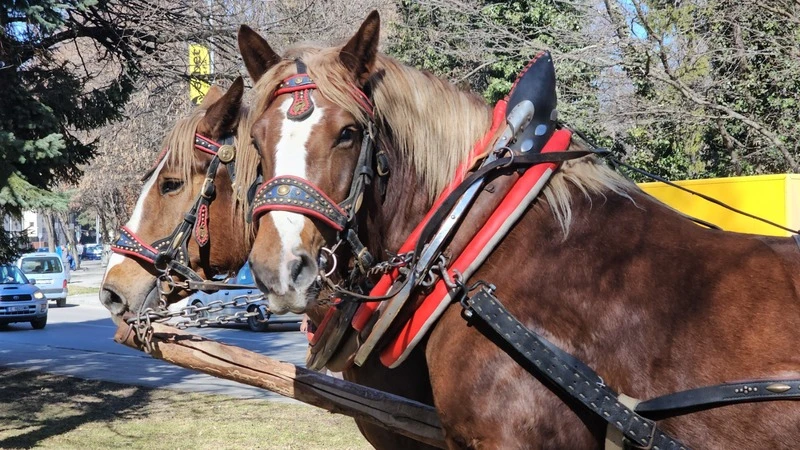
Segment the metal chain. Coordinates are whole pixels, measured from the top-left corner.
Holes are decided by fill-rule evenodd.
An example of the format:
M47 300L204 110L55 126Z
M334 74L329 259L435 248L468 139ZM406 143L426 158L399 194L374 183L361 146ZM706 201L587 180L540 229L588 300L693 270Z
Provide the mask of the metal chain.
M188 305L175 311L169 311L165 307L157 309L147 308L141 311L139 315L127 321L134 326L139 340L145 344L145 348L152 346L150 339L152 335L152 328L151 323L163 323L175 319L170 325L179 329L185 329L191 327L203 327L211 325L235 323L253 317L259 317L260 321L265 322L271 314L267 308L267 301L262 293L237 296L228 301L216 300L200 307L193 305ZM255 311L239 311L233 314L221 315L209 317L213 313L220 312L227 308L245 307L245 309L251 305L259 305Z
M414 255L413 251L393 255L387 260L374 265L373 267L368 270L367 274L368 276L381 275L391 272L392 270L406 267L412 260Z

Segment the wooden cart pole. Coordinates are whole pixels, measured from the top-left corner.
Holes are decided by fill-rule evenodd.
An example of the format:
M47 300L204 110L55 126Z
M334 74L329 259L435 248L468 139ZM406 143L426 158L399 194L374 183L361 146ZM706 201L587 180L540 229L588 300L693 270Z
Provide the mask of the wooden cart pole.
M153 347L152 356L182 367L268 390L326 410L364 420L410 438L441 448L445 448L441 425L435 410L430 406L398 396L325 375L234 346L224 344L159 323L152 323L152 341ZM144 346L138 339L130 326L123 322L119 327L114 337L115 341L136 349L143 350Z

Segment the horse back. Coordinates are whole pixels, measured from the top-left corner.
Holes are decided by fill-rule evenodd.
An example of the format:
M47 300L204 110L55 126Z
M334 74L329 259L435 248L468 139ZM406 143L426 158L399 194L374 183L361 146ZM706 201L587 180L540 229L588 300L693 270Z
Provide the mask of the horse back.
M497 285L498 299L524 324L590 365L617 391L642 399L727 381L784 376L800 377L800 361L795 348L800 336L799 279L800 253L793 240L722 232L701 227L640 192L628 195L573 196L572 222L566 236L547 206L540 203L522 218L471 281L482 279ZM472 327L467 327L456 304L444 315L431 336L426 350L436 405L454 447L488 448L598 448L605 424L572 408ZM796 430L800 427L800 402L781 402L731 406L664 421L665 429L695 448L792 448L793 438L775 429ZM742 428L743 416L750 424Z

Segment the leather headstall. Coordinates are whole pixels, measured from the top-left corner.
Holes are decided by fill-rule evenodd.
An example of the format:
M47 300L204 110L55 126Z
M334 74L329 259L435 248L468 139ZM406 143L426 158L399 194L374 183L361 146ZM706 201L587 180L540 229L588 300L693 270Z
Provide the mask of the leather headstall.
M356 216L361 204L365 190L375 176L374 161L378 157L381 176L388 175L388 160L385 155L376 157L374 117L373 106L368 96L360 88L353 86L352 96L370 119L364 130L358 161L354 173L348 197L338 204L311 182L295 176L279 175L268 180L257 189L251 203L251 218L257 227L259 217L271 211L286 211L301 214L320 221L337 233L340 241L347 241L362 271L371 266L375 261L357 237ZM274 97L289 93L293 94L293 101L287 112L287 116L290 120L301 121L310 116L315 106L311 94L318 86L306 72L306 66L301 60L295 60L298 74L285 78L274 94Z
M192 233L201 248L209 243L208 208L215 195L215 187L214 183L220 162L225 164L228 169L232 182L236 181L233 161L236 155L233 136L228 136L219 143L204 136L195 134L194 149L213 156L206 171L206 176L197 198L193 205L170 235L148 245L130 229L124 226L120 230L120 237L111 247L112 251L152 265L159 272L164 274L175 273L190 281L205 281L189 267L188 250L188 241Z

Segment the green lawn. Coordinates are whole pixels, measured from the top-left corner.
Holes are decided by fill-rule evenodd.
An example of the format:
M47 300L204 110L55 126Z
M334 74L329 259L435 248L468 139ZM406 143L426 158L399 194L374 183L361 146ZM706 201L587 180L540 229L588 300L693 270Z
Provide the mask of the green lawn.
M90 287L74 284L68 286L68 295L98 294L100 291L100 289L96 287Z

